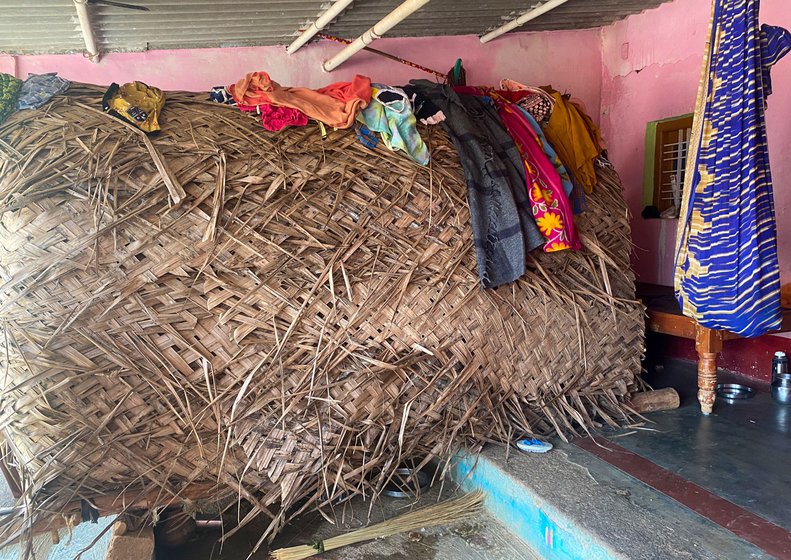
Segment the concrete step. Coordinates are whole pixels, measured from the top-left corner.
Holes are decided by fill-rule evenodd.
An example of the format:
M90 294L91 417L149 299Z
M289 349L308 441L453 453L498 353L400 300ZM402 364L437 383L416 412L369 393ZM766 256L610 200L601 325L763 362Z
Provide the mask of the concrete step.
M480 488L487 494L487 511L517 537L531 546L537 555L547 560L663 559L678 558L693 560L738 560L771 558L758 548L682 505L574 445L561 444L548 454L529 454L499 446L489 446L479 455L459 454L453 470L454 477L466 492Z

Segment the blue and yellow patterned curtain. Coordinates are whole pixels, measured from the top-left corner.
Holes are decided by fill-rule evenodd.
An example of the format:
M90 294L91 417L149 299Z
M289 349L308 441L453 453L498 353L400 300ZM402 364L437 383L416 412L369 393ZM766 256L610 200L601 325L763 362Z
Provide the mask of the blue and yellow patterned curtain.
M731 331L744 336L757 336L778 327L781 321L779 272L774 209L764 116L766 98L771 91L768 68L791 49L790 34L783 28L767 26L762 30L758 22L759 0L714 0L710 30L688 156L676 254L675 291L684 314L706 327Z

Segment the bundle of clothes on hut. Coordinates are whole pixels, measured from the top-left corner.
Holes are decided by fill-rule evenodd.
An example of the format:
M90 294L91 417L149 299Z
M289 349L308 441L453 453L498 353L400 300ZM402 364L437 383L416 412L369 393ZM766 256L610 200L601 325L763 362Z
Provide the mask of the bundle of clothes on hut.
M390 150L400 151L422 166L429 163L429 152L417 128L418 121L425 125L439 125L447 131L456 146L465 175L480 277L484 287L494 287L514 281L524 273L527 252L540 247L547 252L580 249L580 241L575 231L573 216L584 208L584 193L591 193L596 183L595 164L603 162L601 133L580 104L550 87L531 87L509 79L502 80L498 88L439 84L420 79L399 87L378 83L358 74L351 82L338 82L319 89L281 86L265 72L252 72L230 86L213 88L209 98L257 115L265 129L276 132L288 126L307 126L310 120L335 128L354 128L361 143L374 149L380 140Z
M591 193L596 183L595 165L606 165L600 131L580 104L548 86L539 88L504 78L497 88L435 83L425 80L413 80L407 85L398 87L372 82L368 77L357 75L351 82L337 82L319 89L281 86L265 72L251 72L232 85L213 88L209 95L211 101L232 105L260 120L265 129L276 132L285 128L308 126L312 119L322 128L354 129L362 145L374 149L380 143L426 167L431 156L416 123L444 128L457 148L466 179L479 276L484 287L494 287L514 281L525 273L527 253L540 247L545 253L581 248L572 217L585 209L585 193ZM103 98L104 110L152 134L160 129L158 117L166 102L164 92L138 81L122 85L112 84ZM3 107L13 107L27 82L12 83L6 91L0 78L0 121L4 118ZM47 75L48 92L63 93L63 83L56 89L53 75Z

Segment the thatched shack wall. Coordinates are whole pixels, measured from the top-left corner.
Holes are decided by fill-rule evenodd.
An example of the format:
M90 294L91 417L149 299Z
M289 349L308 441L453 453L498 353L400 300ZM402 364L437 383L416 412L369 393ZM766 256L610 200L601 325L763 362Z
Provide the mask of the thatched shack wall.
M622 400L635 388L643 342L642 308L634 299L627 211L615 171L600 169L600 183L577 222L585 248L579 253L532 254L529 272L515 284L484 292L478 281L464 184L457 155L441 129L424 130L433 161L427 170L383 148L370 152L349 131L332 131L323 139L317 126L271 135L250 117L190 94L169 94L161 135L151 139L99 110L99 90L77 88L41 110L17 113L0 126L0 355L3 387L2 430L27 489L41 510L56 511L80 496L114 495L133 488L164 503L188 495L210 501L240 495L271 514L275 531L295 504L310 506L352 493L379 489L402 460L447 454L458 444L504 439L523 433L567 433L623 418Z

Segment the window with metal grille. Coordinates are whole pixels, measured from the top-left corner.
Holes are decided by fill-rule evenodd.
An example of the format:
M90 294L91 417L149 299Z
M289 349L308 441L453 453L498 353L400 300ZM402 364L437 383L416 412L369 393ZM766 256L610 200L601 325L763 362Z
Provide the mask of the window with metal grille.
M644 183L646 206L653 207L653 211L660 215L652 217L674 218L678 216L681 203L688 147L691 136L692 114L648 123L646 138L646 170Z

